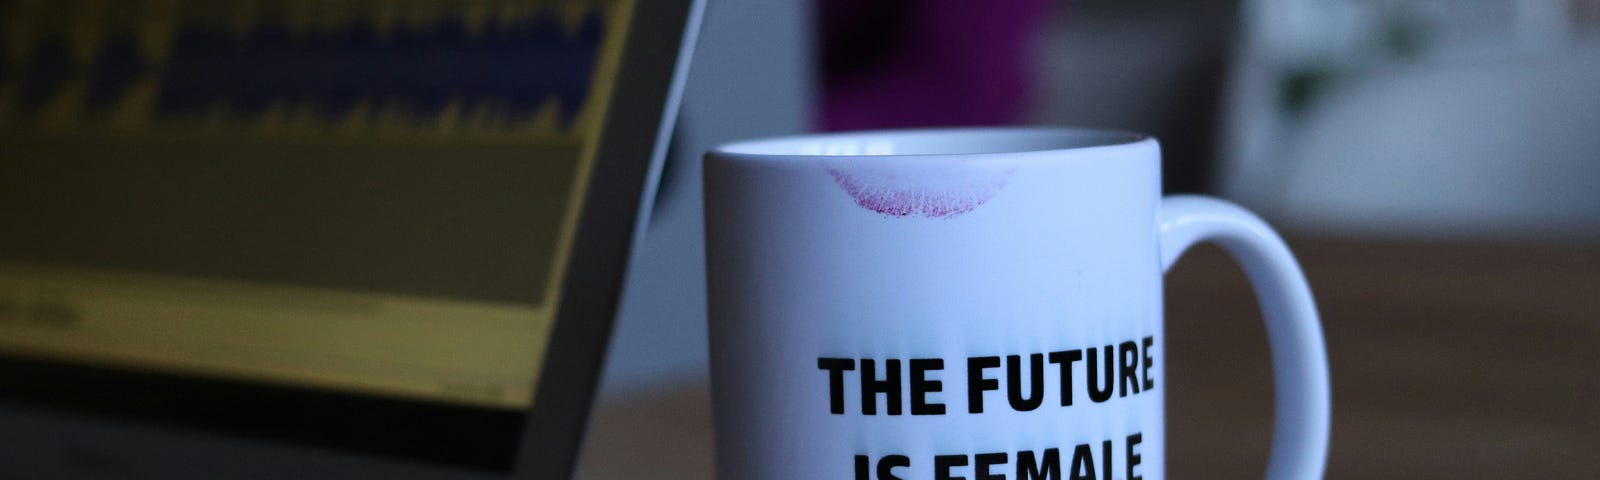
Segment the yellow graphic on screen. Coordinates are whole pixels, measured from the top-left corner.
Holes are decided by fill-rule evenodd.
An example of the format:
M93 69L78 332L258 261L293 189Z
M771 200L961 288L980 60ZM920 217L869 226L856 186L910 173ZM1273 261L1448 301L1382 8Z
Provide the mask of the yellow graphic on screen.
M509 409L529 407L560 295L559 291L629 20L631 1L148 1L10 1L0 7L0 354Z

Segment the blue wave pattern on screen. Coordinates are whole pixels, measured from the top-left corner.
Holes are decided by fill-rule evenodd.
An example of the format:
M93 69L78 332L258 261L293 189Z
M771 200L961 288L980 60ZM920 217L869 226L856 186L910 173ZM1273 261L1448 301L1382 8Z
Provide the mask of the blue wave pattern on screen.
M528 120L550 99L556 99L561 127L569 126L587 100L606 25L600 11L584 15L576 28L564 28L559 13L549 11L506 22L491 18L476 32L468 32L464 19L447 15L428 25L398 25L380 36L369 19L356 18L339 27L293 32L282 20L261 19L243 34L214 25L177 24L166 58L147 58L133 34L121 31L104 36L87 65L75 62L64 33L47 33L36 39L23 65L0 63L0 82L18 81L21 85L14 104L20 114L36 113L64 92L74 79L85 79L83 113L92 116L108 113L139 82L156 75L157 87L152 117L157 121L206 115L220 108L236 120L254 119L275 103L305 107L330 122L346 116L360 102L392 109L422 124L437 118L452 99L468 106L493 105L509 124Z

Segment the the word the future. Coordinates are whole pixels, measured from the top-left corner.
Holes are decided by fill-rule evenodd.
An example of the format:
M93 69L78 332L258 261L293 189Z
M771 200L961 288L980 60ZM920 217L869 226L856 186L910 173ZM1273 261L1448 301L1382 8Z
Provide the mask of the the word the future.
M1024 354L968 357L952 367L942 358L862 358L818 357L817 368L826 374L828 412L835 415L978 415L998 411L1026 412L1108 402L1153 391L1154 337L1148 337L1090 348ZM938 480L1110 480L1114 478L1139 479L1141 433L1134 432L1124 437L1038 450L940 454L916 463L909 455L854 455L855 480L906 480L917 477ZM955 412L943 400L946 389L946 369L953 367L966 374L959 388L966 398L965 407ZM846 395L852 384L859 395ZM1046 375L1055 375L1057 382L1046 382Z

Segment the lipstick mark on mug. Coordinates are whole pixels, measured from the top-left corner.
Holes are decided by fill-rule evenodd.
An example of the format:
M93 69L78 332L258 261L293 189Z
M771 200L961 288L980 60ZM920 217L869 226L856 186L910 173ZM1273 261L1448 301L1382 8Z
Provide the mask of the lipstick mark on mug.
M862 162L824 161L824 167L839 187L852 198L859 207L892 217L906 217L951 218L970 212L986 203L1005 187L1015 169L956 160L917 159L900 162Z

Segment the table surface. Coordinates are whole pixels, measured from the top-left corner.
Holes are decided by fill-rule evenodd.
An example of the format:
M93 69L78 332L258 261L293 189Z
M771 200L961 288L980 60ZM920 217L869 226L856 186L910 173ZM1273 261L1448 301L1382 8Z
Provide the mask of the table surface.
M1334 419L1328 478L1600 478L1600 281L1600 245L1433 245L1417 243L1291 240L1318 299L1329 352L1334 393ZM1258 478L1264 469L1271 428L1271 382L1265 333L1245 277L1219 249L1199 246L1167 275L1168 472L1175 478ZM712 477L710 410L707 386L701 383L645 392L600 404L579 475L587 479L704 479Z

